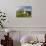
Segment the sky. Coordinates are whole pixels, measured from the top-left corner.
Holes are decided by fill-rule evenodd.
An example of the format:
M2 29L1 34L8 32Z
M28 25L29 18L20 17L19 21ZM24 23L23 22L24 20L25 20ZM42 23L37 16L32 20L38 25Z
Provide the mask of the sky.
M32 11L32 4L30 3L18 3L20 4L16 4L16 10L24 8L23 9L29 10L27 11Z
M17 6L17 10L20 9L25 9L29 11L32 11L32 6Z

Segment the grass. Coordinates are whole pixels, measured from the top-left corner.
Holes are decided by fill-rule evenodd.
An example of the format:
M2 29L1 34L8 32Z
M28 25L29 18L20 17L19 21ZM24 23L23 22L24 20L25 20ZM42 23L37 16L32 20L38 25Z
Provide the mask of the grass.
M27 11L21 10L17 10L16 13L16 17L31 17L31 11ZM24 14L24 12L25 12L25 13Z

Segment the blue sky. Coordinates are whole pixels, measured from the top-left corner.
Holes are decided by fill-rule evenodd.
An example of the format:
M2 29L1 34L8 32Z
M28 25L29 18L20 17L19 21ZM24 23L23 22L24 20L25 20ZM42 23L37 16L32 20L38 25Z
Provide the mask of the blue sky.
M23 9L26 9L32 11L32 6L22 6Z
M18 6L17 9L25 9L29 11L32 11L32 6Z

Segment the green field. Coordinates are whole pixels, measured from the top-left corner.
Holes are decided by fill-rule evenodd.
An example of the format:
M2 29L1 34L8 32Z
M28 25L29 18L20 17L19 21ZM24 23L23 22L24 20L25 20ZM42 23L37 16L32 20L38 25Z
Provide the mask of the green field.
M17 10L16 13L16 17L31 17L31 11L27 11L21 10Z

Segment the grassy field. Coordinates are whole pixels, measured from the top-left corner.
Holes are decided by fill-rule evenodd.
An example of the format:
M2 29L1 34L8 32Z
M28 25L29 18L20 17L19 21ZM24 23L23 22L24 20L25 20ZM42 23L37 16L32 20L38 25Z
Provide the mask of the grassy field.
M17 10L16 13L16 17L31 17L31 11L27 11L21 10Z

